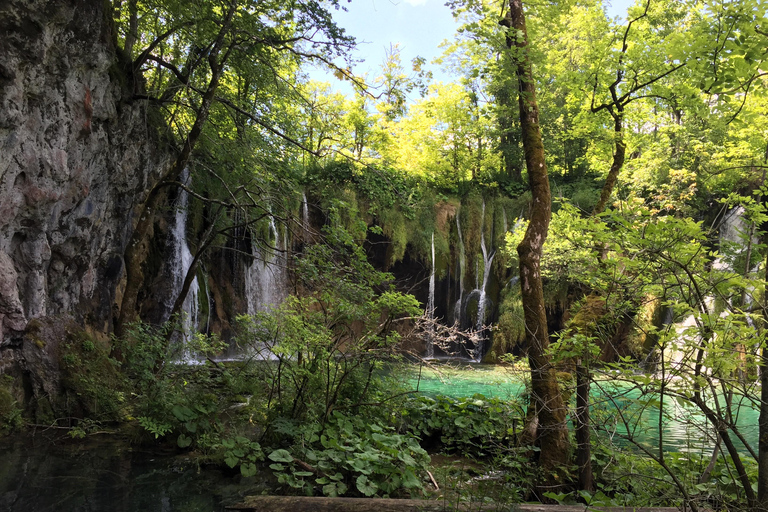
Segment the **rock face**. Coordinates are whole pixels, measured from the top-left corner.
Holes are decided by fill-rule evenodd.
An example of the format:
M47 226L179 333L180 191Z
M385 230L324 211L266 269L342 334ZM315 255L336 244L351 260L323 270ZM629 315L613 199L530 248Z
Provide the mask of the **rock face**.
M113 40L112 25L104 8L109 4L100 0L5 0L0 6L0 192L0 374L11 365L24 365L23 332L30 320L61 315L73 315L78 324L98 333L110 333L114 307L123 272L122 256L132 225L132 213L160 162L143 103L131 103ZM22 370L34 373L33 367Z

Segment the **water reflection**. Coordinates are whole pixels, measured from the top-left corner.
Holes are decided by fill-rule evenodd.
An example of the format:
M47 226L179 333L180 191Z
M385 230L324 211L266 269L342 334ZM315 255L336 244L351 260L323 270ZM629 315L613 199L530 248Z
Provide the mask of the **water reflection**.
M164 456L131 450L125 442L110 439L79 441L73 441L64 437L44 438L38 436L32 439L19 437L0 440L0 510L7 512L46 512L50 511L95 512L107 511L120 512L219 512L224 510L224 506L241 501L243 496L262 493L266 484L257 477L246 479L236 475L228 475L217 469L199 468L196 462L188 457Z

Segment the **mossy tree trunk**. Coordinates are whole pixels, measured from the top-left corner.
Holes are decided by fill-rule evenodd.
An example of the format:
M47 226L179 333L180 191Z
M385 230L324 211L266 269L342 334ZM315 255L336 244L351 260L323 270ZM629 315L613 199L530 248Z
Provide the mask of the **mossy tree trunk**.
M540 449L539 463L546 476L539 488L551 488L555 483L555 470L568 462L569 444L566 423L566 409L559 388L554 367L547 352L549 341L542 280L540 268L543 246L547 236L551 215L551 195L540 129L535 89L528 52L526 24L521 0L509 0L509 14L501 22L508 27L507 45L514 53L519 86L519 107L524 153L532 196L532 203L529 225L522 241L518 247L520 280L524 313L529 362L531 371L531 400L537 416L535 437Z
M624 112L623 105L617 104L614 111L613 107L608 109L614 121L614 152L611 166L605 180L598 203L595 206L592 215L596 217L605 211L618 179L618 176L623 167L626 157L626 144L623 133L623 126Z

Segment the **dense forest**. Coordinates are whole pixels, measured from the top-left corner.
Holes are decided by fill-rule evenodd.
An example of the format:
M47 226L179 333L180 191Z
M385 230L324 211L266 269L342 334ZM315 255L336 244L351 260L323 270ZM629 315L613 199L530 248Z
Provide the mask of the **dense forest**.
M457 503L476 500L505 505L533 500L606 506L685 506L694 510L768 510L768 182L768 26L765 0L637 0L624 17L610 18L602 0L528 1L449 0L458 29L436 62L404 62L395 43L374 75L356 73L356 41L333 21L336 11L356 8L335 0L132 0L55 2L11 0L0 14L0 140L5 154L0 156L0 433L11 434L49 426L76 440L105 434L192 454L199 465L227 468L240 479L268 473L272 494L446 499L449 486ZM417 392L423 372L452 373L451 360L508 372L523 388L515 397L450 396ZM696 432L697 448L679 449L664 438L672 421ZM317 66L337 82L310 80ZM461 469L437 464L444 457L462 461ZM438 65L453 81L434 80Z

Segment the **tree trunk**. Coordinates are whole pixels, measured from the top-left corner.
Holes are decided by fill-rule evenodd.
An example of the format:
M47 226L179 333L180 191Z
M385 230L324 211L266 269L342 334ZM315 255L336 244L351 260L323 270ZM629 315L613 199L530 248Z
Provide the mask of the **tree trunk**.
M441 512L446 510L446 504L441 500L395 499L381 498L362 498L279 496L247 496L242 503L224 507L228 510L239 510L247 512L386 512ZM523 512L584 512L584 506L557 506L533 504L517 504L513 509ZM602 512L678 512L678 508L644 507L599 507ZM450 505L449 510L470 511L494 511L499 509L499 504L479 504L474 502L457 504L455 508Z
M132 56L133 48L137 40L138 30L138 11L137 0L129 0L129 23L125 38L125 53L130 59Z
M541 449L539 463L546 476L538 489L545 490L556 484L555 469L567 463L569 443L566 422L566 411L553 367L547 352L549 341L540 264L544 242L547 236L551 215L551 196L539 124L534 82L527 50L527 35L522 0L509 0L510 12L501 23L508 27L507 46L515 52L519 89L519 106L524 152L532 196L532 205L529 225L522 241L518 247L520 280L524 313L529 362L531 370L531 399L538 415L536 440Z
M626 149L626 144L623 137L623 107L619 105L617 114L611 111L614 121L614 140L615 148L612 163L601 192L600 198L593 211L592 215L596 216L602 213L606 208L618 178L619 173L623 167L625 161Z

